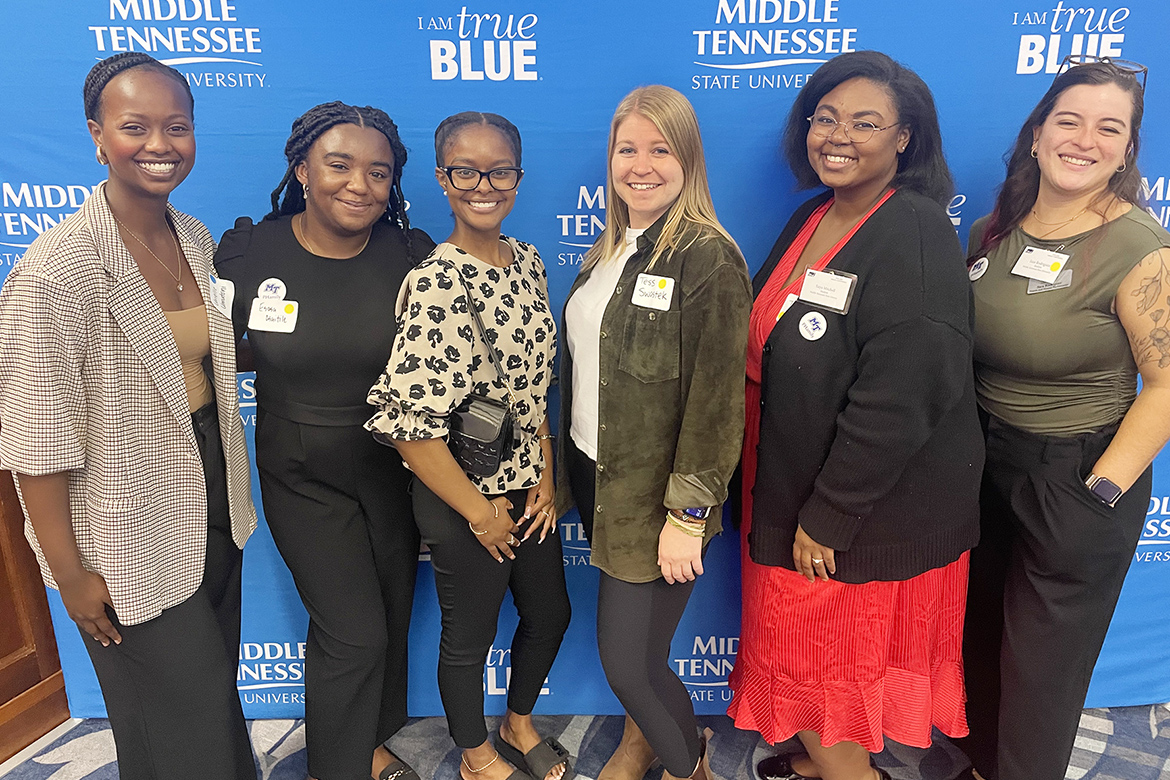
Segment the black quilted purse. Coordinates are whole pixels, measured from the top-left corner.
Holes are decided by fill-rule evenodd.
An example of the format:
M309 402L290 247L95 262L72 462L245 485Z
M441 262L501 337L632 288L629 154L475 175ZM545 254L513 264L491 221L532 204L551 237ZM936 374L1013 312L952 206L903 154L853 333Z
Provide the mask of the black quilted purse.
M511 456L518 442L519 432L514 413L514 400L511 390L511 382L486 334L480 315L474 304L470 287L452 263L444 258L433 259L450 270L459 280L464 289L468 307L480 338L486 346L490 361L508 389L508 403L475 392L471 393L448 417L448 446L457 463L468 474L480 477L493 476Z

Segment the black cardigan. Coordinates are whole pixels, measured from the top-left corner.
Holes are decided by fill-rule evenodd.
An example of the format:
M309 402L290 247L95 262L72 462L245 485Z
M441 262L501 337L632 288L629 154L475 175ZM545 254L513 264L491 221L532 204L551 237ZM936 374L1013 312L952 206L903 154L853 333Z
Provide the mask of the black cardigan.
M816 541L835 550L838 581L903 580L954 561L978 541L978 497L985 450L972 382L973 312L970 286L959 241L942 207L914 191L899 190L874 213L828 266L858 276L850 308L844 316L798 300L775 325L763 349L761 419L749 554L757 563L794 568L792 549L797 523ZM753 282L756 297L811 212L830 196L827 192L803 204L791 218ZM800 332L801 318L818 310L826 323L824 336L808 341Z

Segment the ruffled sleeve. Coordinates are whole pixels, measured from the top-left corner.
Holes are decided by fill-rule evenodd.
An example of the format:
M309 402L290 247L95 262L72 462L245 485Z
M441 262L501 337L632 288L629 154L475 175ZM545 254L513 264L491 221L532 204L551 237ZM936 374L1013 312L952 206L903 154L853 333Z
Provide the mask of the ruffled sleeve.
M472 368L481 359L474 354L474 331L468 314L466 297L462 285L440 263L431 263L410 272L399 294L397 304L398 334L386 368L368 394L367 401L379 410L365 425L367 430L398 440L421 440L446 437L447 417L472 391L470 376Z

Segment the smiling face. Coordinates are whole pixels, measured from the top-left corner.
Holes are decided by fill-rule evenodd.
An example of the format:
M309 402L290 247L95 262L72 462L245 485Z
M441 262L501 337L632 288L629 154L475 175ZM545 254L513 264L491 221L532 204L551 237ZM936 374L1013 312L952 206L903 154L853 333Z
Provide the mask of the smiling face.
M1095 196L1104 191L1113 175L1124 162L1130 143L1133 100L1129 94L1114 84L1077 84L1061 93L1045 122L1033 130L1034 146L1041 175L1041 187L1063 196Z
M618 126L615 132L610 174L614 191L628 208L630 227L637 229L647 228L660 218L677 200L682 191L685 179L684 172L679 160L659 129L652 121L637 113L631 113Z
M191 103L181 84L173 77L152 68L138 67L126 71L111 79L102 92L100 120L87 120L91 136L108 161L109 190L131 196L165 200L192 170L196 154Z
M442 168L436 168L436 179L444 189L454 216L462 229L499 236L501 223L513 208L517 190L498 191L492 187L487 176L481 177L477 186L471 190L458 190L451 184ZM503 133L490 125L474 124L462 128L447 142L443 157L444 167L459 166L486 172L497 168L518 167L514 150Z
M376 129L352 124L338 124L326 131L311 146L305 160L297 166L296 175L301 185L307 185L306 216L314 224L341 238L364 234L384 213L388 205L394 172L395 160L387 137Z
M843 127L838 125L827 138L814 133L817 117L828 117L851 126L858 122L866 122L878 129L897 124L899 118L891 96L881 85L867 79L855 78L839 84L819 101L806 140L809 163L824 185L833 189L837 199L854 198L862 202L874 200L884 191L897 173L898 155L910 141L910 130L902 125L875 132L867 141L860 143L850 140Z

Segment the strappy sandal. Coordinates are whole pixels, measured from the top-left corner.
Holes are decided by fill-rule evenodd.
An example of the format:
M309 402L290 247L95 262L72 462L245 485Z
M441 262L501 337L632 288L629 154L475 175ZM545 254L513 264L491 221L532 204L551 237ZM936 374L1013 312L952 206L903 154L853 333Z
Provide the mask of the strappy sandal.
M413 768L400 759L396 758L387 765L378 775L377 780L422 780Z
M560 780L573 780L576 774L571 761L571 755L555 737L546 737L525 754L497 734L495 739L498 752L514 766L522 769L535 780L543 780L553 768L561 764L565 764L565 771Z

